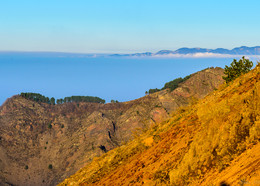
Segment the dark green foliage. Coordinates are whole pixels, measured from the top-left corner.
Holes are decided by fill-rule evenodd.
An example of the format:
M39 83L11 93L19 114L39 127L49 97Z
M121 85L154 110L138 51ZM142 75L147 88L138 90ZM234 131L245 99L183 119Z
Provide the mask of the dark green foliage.
M233 61L230 66L225 65L225 69L224 74L227 76L223 76L223 79L228 83L232 81L241 75L246 73L250 71L253 66L253 62L248 59L245 59L244 55L238 62L235 58Z
M48 168L51 169L53 168L52 164L49 164Z
M105 100L102 99L98 97L88 96L72 96L70 97L66 97L63 99L57 99L56 102L58 104L60 104L72 102L84 102L101 103L105 103ZM37 102L46 103L50 104L55 105L55 99L53 96L50 100L49 98L42 95L38 93L23 93L23 92L19 95L27 99L32 100ZM115 102L118 103L117 99Z
M62 123L61 128L64 128L64 124L63 125Z
M50 125L49 123L48 128L51 129L52 127L51 123Z
M27 164L25 167L26 170L29 168Z
M162 89L163 90L169 88L171 91L177 88L180 83L184 81L183 80L182 78L176 78L178 79L174 79L174 80L167 83L166 83Z
M187 76L183 78L177 78L171 81L166 83L163 88L159 89L155 88L156 89L150 89L148 92L149 94L153 93L166 89L170 89L170 91L172 91L177 88L178 88L179 84L187 80L192 76L190 75ZM147 90L146 93L147 94Z
M19 95L27 99L32 100L38 102L46 103L51 104L50 100L49 98L42 95L38 93L23 93L23 92Z
M187 76L183 78L177 78L169 82L167 82L161 90L167 89L168 88L172 91L178 87L180 83L181 83L187 80L192 76L190 75Z
M119 101L117 100L111 100L111 103L119 103Z
M63 99L57 99L56 103L58 104L62 104L63 103Z
M75 103L81 102L85 102L100 103L105 103L105 100L102 99L98 97L86 96L72 96L70 97L66 97L63 99L57 99L57 104L67 103L72 102L77 102Z
M53 96L50 100L50 104L55 105L55 98Z
M157 92L161 90L162 89L158 89L157 88L153 89L149 89L148 93L149 91L149 94Z

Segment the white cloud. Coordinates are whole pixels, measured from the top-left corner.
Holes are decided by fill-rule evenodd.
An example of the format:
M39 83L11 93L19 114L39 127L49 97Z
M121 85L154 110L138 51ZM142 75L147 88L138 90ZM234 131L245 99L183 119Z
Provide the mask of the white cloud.
M166 58L232 58L241 57L244 55L236 55L224 54L220 54L205 52L207 53L202 53L186 54L174 54L158 55L154 55L151 57Z

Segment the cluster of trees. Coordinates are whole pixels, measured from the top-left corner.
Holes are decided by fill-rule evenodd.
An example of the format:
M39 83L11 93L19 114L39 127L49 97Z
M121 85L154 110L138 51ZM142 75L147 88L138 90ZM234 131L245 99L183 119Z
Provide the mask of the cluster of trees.
M32 100L38 102L40 102L55 105L56 102L58 104L59 104L71 102L84 102L101 103L105 103L105 100L98 97L86 96L76 96L66 97L63 99L57 99L55 103L55 100L55 99L53 96L52 98L46 97L38 93L23 93L23 92L19 95L27 99Z
M179 77L181 78L177 78L169 82L165 83L164 87L160 89L157 88L153 89L148 89L150 90L145 92L147 95L149 92L149 94L157 92L162 90L167 89L169 88L171 92L172 91L178 87L180 83L184 82L185 81L191 77L191 75L189 75L183 78Z
M23 93L23 92L19 95L27 99L32 100L38 102L40 102L54 105L55 103L55 98L51 97L53 98L46 97L38 93Z
M235 58L229 67L226 64L224 71L225 69L224 74L227 75L222 78L225 80L227 84L228 83L232 81L241 75L246 73L250 71L253 66L253 62L248 59L245 59L244 55L238 62Z
M57 104L67 103L72 102L85 102L100 103L105 103L105 100L98 97L86 96L72 96L70 97L66 97L63 99L57 99Z
M119 101L117 100L113 100L112 98L111 103L119 103Z
M235 58L232 63L228 67L226 64L224 71L225 76L223 76L223 79L228 83L232 81L241 75L246 73L250 71L253 66L253 62L243 56L242 59L238 60L238 62ZM153 89L149 89L149 91L146 91L145 94L149 94L157 92L168 88L172 91L177 88L178 88L179 84L185 81L191 77L191 75L189 75L183 78L177 78L169 82L165 83L164 87L160 89L157 88Z

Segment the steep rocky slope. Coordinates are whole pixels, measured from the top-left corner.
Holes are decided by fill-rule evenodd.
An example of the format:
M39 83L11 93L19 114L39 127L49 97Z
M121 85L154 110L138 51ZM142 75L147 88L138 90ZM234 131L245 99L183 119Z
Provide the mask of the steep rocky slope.
M100 157L95 159L85 167L80 170L74 175L64 181L59 185L167 185L248 185L258 185L260 178L260 157L259 152L260 148L259 144L260 140L260 64L255 69L237 79L229 85L223 84L220 88L196 103L194 102L189 106L180 108L172 114L172 117L160 123L156 124L139 136L127 144L112 150Z
M203 97L216 88L222 83L223 68L210 68L193 74L190 79L180 85L180 87L171 92L168 90L161 91L130 102L120 103L99 104L91 103L68 103L54 106L42 103L38 103L19 96L15 96L7 100L0 109L0 183L8 185L54 185L74 173L81 168L88 164L94 157L99 156L112 149L126 143L133 138L133 134L137 134L149 128L150 126L169 118L169 114L181 106L186 105L191 101Z

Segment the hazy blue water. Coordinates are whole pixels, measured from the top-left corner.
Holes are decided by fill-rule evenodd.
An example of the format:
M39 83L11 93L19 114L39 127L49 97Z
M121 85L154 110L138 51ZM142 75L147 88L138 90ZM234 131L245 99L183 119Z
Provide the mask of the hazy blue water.
M123 101L132 100L141 97L145 95L145 91L151 88L161 88L165 82L172 80L178 77L182 77L211 66L215 66L223 67L231 63L233 59L221 58L183 58L165 59L143 58L91 58L69 57L41 56L14 54L0 54L0 106L7 98L22 92L33 92L40 93L49 97L61 98L73 95L80 95L97 96L103 98L108 102L112 99Z

